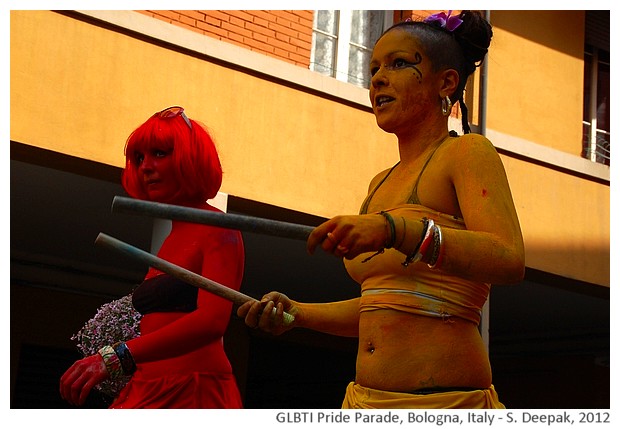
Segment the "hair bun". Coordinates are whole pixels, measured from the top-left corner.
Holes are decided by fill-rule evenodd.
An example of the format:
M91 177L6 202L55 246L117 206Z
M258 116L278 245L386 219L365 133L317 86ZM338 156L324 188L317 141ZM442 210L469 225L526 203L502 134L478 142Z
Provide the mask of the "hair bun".
M464 10L459 16L464 22L453 32L462 48L466 59L471 62L473 67L478 63L482 61L487 53L493 34L491 26L484 17L481 12Z

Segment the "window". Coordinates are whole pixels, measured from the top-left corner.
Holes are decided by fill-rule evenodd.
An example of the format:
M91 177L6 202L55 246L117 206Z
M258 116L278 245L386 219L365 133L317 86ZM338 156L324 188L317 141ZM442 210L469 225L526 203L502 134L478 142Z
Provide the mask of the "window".
M609 41L609 11L586 11L586 42L584 60L584 104L582 156L595 162L610 165L610 64Z
M316 10L314 16L312 49L310 65L310 69L319 73L334 77L339 80L367 88L369 87L370 78L368 65L374 44L386 28L393 23L393 14L387 11Z

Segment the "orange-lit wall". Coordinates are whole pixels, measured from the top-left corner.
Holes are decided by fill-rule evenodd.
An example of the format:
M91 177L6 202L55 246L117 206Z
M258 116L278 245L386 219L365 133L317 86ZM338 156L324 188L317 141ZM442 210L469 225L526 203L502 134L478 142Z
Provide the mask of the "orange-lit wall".
M206 123L215 135L225 171L222 192L323 217L356 212L373 174L397 161L395 139L378 129L367 105L365 90L311 72L300 67L129 11L109 12L101 15L174 41L181 48L154 43L150 37L136 38L113 28L51 11L11 11L11 140L111 165L123 166L123 145L129 132L156 110L175 104L182 104L190 116ZM609 287L609 187L604 178L606 170L580 159L583 67L580 57L583 46L583 11L545 12L501 11L491 13L496 32L488 62L488 135L501 151L524 232L528 267ZM277 78L221 60L234 51L236 60L256 63L259 70L278 70ZM563 37L550 40L545 29L552 28ZM555 162L577 168L552 168ZM603 179L588 176L594 168ZM190 50L196 45L207 46L204 51Z
M491 18L494 28L494 35L488 59L489 96L488 101L488 127L524 139L578 156L581 151L583 108L584 45L585 11L492 11Z

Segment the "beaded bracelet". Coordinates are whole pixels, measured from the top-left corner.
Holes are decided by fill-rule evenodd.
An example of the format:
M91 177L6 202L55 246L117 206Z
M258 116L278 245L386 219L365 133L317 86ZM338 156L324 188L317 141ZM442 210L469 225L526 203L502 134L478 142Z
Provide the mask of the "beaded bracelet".
M112 380L117 379L124 375L122 366L120 361L113 347L108 345L99 349L98 353L102 356L104 363L109 374Z
M422 220L423 224L423 228L420 240L416 247L410 255L406 257L405 261L401 264L405 267L408 267L411 263L419 261L422 257L427 246L428 247L431 230L434 224L433 220L425 217Z
M136 364L130 351L125 342L116 342L112 347L118 358L120 362L124 375L132 375L136 370Z

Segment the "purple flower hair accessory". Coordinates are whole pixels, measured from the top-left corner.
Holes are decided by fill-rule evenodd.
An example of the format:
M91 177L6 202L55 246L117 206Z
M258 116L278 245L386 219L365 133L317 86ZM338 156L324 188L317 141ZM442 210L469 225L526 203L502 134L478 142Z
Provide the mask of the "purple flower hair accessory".
M450 32L452 32L462 24L463 20L457 16L451 16L453 10L449 10L447 15L443 12L438 13L428 16L424 21L425 23L437 25L442 28Z

